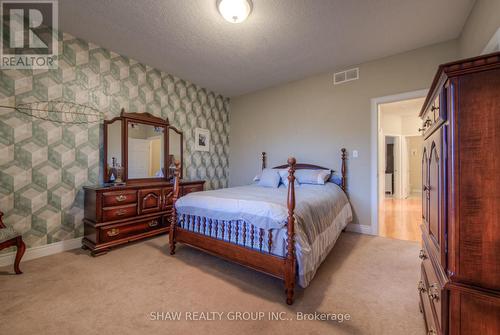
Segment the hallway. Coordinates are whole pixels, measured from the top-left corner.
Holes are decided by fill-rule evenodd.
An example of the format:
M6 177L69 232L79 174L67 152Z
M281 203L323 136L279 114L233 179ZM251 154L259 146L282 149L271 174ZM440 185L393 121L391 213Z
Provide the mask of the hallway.
M420 194L414 193L406 199L399 199L387 197L381 202L379 213L379 236L387 237L397 239L413 241L421 241L421 236L420 225L422 221L422 207Z

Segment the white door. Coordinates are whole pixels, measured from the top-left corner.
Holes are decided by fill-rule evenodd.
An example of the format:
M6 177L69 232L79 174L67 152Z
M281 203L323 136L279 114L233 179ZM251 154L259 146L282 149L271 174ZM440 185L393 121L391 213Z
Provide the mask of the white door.
M150 160L149 156L150 148L150 140L128 138L128 178L149 178L149 166Z
M394 197L396 198L400 198L402 197L401 176L401 137L399 136L395 136L394 139Z
M410 192L410 163L409 165L410 149L409 142L407 138L408 137L403 136L402 139L402 151L401 149L402 157L402 193L402 197L406 199L409 196Z

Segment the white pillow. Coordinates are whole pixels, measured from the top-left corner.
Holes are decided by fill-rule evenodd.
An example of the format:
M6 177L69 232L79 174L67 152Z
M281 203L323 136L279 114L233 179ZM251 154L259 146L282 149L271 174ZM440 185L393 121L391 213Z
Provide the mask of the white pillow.
M280 180L280 175L277 169L263 169L262 173L258 182L259 187L260 186L267 187L276 188L279 186Z
M295 175L300 184L311 184L324 185L326 181L330 178L331 172L331 170L324 170L304 169L300 169L295 172Z

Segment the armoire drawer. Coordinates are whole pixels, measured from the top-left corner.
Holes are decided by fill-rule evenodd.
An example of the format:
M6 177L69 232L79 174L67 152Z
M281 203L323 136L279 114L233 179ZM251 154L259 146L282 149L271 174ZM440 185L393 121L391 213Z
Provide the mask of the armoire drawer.
M165 226L161 217L157 217L144 220L138 222L128 223L117 225L112 225L100 228L100 242L107 242L124 239L138 235L161 228Z
M120 191L104 192L102 195L102 199L103 207L107 207L118 206L127 204L136 203L137 201L137 191L133 190L126 190L124 191Z
M422 248L419 256L422 261L422 266L425 270L427 282L427 294L435 312L437 325L440 327L443 325L442 314L443 299L446 299L447 293L444 287L446 280L443 281L442 276L437 272L439 271L443 272L440 264L436 262L436 258L427 247L428 240L425 234L423 234Z
M432 303L429 298L429 288L427 279L424 267L422 264L421 271L421 278L418 284L417 288L419 292L420 300L420 304L421 312L423 313L428 335L436 335L441 334L440 329L435 317L435 313L433 308Z

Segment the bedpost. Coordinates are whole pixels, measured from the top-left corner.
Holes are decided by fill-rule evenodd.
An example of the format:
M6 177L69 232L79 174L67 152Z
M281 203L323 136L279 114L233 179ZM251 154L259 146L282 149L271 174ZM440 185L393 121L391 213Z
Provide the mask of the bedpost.
M296 272L295 237L294 227L295 221L294 215L295 203L295 191L294 187L295 175L294 177L296 160L294 157L288 158L289 173L288 178L288 188L287 205L288 209L287 238L287 249L285 263L285 289L287 297L286 301L290 306L293 302Z
M172 216L171 220L169 236L169 240L170 254L173 255L175 254L175 231L177 224L177 215L176 211L175 204L179 196L179 187L180 167L180 163L177 159L174 164L175 164L174 179L173 186L172 209Z
M347 149L343 148L341 150L341 156L342 160L341 171L342 178L341 187L344 192L346 191L346 150Z
M263 171L266 167L266 152L262 152L262 157L261 155L262 163L262 169Z

